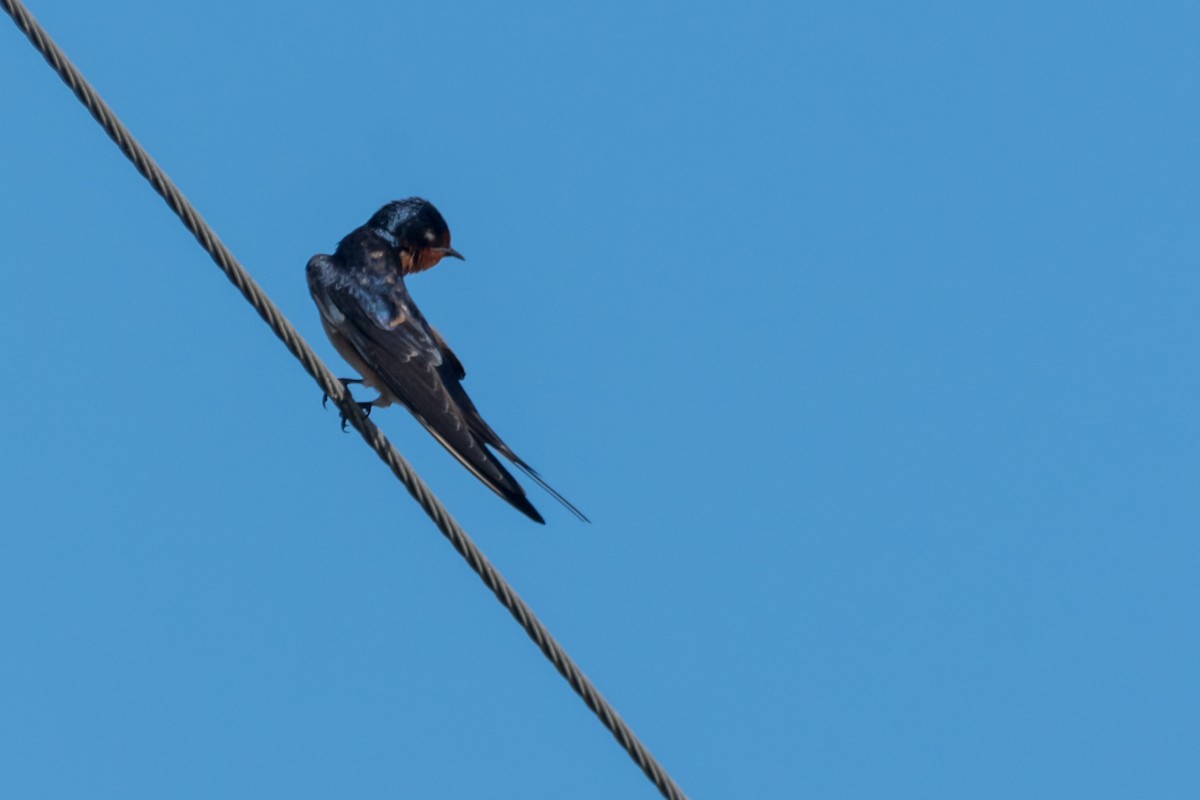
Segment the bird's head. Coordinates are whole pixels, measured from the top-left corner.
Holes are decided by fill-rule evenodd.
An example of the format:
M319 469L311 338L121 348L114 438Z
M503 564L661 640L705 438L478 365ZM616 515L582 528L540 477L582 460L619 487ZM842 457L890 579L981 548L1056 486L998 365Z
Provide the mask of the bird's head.
M447 223L433 204L421 198L414 197L389 203L379 210L368 222L368 226L386 232L396 243L406 273L423 271L435 266L442 258L447 256L465 260L461 254L450 246L450 233Z

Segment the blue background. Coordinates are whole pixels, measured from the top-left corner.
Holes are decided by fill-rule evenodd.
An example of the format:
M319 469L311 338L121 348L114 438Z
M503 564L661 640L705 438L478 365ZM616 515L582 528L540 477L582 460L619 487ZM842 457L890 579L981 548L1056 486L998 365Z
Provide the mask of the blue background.
M467 258L409 280L414 296L468 366L467 388L500 435L595 520L583 526L530 486L549 526L534 526L474 481L400 408L375 417L685 789L698 797L1196 797L1200 791L1200 506L1200 276L1200 13L1194 3L395 3L37 3L34 12L338 375L349 373L322 335L302 269L387 200L419 193L439 205ZM317 389L11 24L0 25L0 217L5 251L0 316L0 792L9 797L654 797L652 788L356 435L343 435Z

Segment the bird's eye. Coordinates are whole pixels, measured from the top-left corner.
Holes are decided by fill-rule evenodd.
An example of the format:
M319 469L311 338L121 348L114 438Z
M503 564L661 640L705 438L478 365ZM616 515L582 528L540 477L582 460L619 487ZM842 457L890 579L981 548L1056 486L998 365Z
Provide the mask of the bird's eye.
M432 243L436 240L436 236L435 232L431 229L426 228L424 232L424 238L427 242Z

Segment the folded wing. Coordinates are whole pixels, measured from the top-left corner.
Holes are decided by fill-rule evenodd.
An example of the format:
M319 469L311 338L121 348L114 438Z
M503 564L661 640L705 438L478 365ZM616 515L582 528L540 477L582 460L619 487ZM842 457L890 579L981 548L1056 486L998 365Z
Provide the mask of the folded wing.
M388 287L388 292L362 286L333 269L327 257L317 256L308 265L309 286L325 320L345 338L377 378L458 461L501 497L539 524L545 521L529 501L522 487L485 446L491 438L479 435L482 429L500 442L482 420L459 383L464 372L456 357L447 350L443 355L440 339L423 317L400 281ZM511 458L509 449L501 443L503 453Z

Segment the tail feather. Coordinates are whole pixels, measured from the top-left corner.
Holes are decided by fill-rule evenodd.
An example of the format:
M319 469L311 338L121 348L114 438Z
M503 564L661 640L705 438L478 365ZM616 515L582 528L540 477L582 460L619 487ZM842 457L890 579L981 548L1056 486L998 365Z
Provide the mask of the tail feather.
M509 457L513 464L581 521L590 524L590 519L542 478L538 472L525 462L508 451L504 454Z
M482 442L478 443L474 458L469 457L463 450L422 417L413 413L417 419L435 439L480 481L515 508L537 523L545 524L544 519L528 499L520 485L495 457L488 453Z

